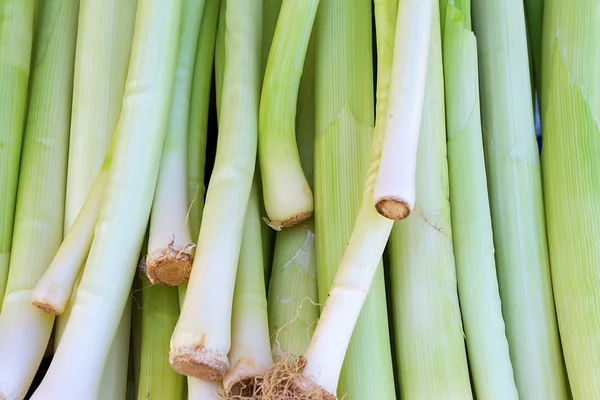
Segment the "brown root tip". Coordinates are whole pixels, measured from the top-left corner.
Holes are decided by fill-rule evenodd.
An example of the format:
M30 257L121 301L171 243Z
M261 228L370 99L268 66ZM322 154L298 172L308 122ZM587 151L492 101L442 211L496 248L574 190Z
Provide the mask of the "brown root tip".
M267 218L263 218L264 222L270 227L275 230L278 231L282 230L283 228L287 228L295 226L305 221L313 215L312 211L308 211L310 212L305 212L297 214L286 220L282 222L276 221L272 221Z
M411 210L409 204L401 198L395 197L385 197L378 200L375 205L376 210L383 216L389 219L394 220L401 220L407 218L410 214Z
M33 305L47 313L54 315L59 315L63 313L65 309L60 309L55 307L52 305L42 301L37 300L33 300Z
M256 384L258 377L254 376L248 376L240 379L231 383L227 389L225 393L225 400L251 400L259 397L259 394L256 392L259 387L259 384Z
M168 247L157 251L147 257L146 262L145 271L151 283L172 286L180 285L188 280L192 269L192 257L191 250L194 245L187 245L180 249L171 243Z
M194 347L186 347L170 351L169 361L173 369L179 373L187 376L207 380L221 380L229 369L228 357L219 352L196 346Z
M254 393L258 394L256 398L267 400L338 400L335 395L327 391L312 380L302 374L305 364L305 359L301 357L300 359L284 358L273 366L269 372L260 379L255 379Z

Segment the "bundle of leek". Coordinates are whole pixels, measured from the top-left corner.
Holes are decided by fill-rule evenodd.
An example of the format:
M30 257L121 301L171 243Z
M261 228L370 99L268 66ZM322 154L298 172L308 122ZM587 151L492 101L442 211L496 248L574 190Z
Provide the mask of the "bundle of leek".
M94 398L98 392L105 361L124 311L148 220L158 173L162 148L169 110L175 69L181 7L181 1L158 2L147 0L140 0L138 4L130 63L122 109L115 133L116 137L112 164L95 231L94 239L75 299L69 321L50 367L37 391L33 394L33 399L62 398ZM81 365L90 366L83 371ZM81 336L90 340L80 341Z

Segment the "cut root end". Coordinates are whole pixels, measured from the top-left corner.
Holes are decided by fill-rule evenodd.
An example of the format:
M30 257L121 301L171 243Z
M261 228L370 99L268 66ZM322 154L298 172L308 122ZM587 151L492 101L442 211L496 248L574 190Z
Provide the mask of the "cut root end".
M38 300L39 299L35 299L32 301L33 305L47 313L54 315L59 315L63 313L64 311L64 307L62 307L62 308L44 301Z
M297 214L286 220L281 222L279 221L272 221L267 218L263 218L264 222L270 227L276 231L281 231L282 229L292 227L300 224L305 221L313 215L312 211L308 211L310 212L305 212Z
M187 376L207 380L221 380L229 369L228 357L218 352L199 347L187 347L171 350L169 360L171 367L179 373Z
M304 358L297 359L286 357L274 365L270 371L262 377L255 380L253 391L255 394L253 399L266 400L337 400L336 396L330 393L321 387L309 378L302 374L306 362Z
M384 197L376 200L375 207L379 214L391 220L401 220L406 218L410 215L411 209L410 205L404 200L400 198L396 197Z
M145 272L151 283L172 286L180 285L188 280L191 272L193 262L192 251L195 245L191 244L181 247L177 246L171 241L167 248L156 251L148 256L146 260Z
M224 400L255 400L261 397L258 391L260 385L261 377L253 376L247 376L231 383L227 390L226 389Z

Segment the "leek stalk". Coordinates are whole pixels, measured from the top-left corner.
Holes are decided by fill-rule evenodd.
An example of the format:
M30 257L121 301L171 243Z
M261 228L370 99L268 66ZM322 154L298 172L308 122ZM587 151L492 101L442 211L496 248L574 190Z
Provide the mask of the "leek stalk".
M138 400L149 399L182 399L184 386L184 376L176 373L170 366L168 361L169 345L169 340L177 321L179 313L178 293L177 288L160 285L152 285L145 275L142 282L141 311L141 344L140 375L137 396Z
M473 27L477 38L480 85L482 126L494 240L497 273L506 331L515 380L520 398L531 399L563 399L567 397L567 384L565 376L553 299L544 216L538 147L535 135L524 9L523 0L473 0Z
M448 179L444 103L444 92L439 7L435 5L429 52L426 87L416 171L416 203L412 214L406 219L395 224L389 244L394 323L396 335L396 354L399 370L400 398L419 399L473 399L471 389L457 289L448 197Z
M55 318L31 304L31 291L50 263L62 240L64 211L73 74L73 66L77 28L78 0L57 0L40 2L40 19L35 38L31 77L31 91L23 144L9 275L0 318L0 398L14 399L24 397L46 350Z
M184 375L213 380L221 379L230 367L227 358L231 343L231 313L235 281L246 209L252 183L256 159L258 110L260 73L260 42L262 21L262 1L227 0L226 14L225 57L221 103L225 105L219 118L219 133L215 163L208 189L194 262L180 316L171 340L170 362L173 368Z
M505 330L495 265L492 227L486 176L480 113L476 39L471 30L470 11L470 0L456 1L440 0L447 5L442 16L444 85L445 89L448 164L451 220L457 280L471 373L477 398L505 400L518 398Z
M193 246L188 216L189 205L187 188L188 129L189 125L190 103L195 58L205 0L183 0L182 18L179 38L178 55L173 95L158 180L152 207L149 232L148 255L146 261L146 273L151 283L155 283L176 286L188 280L192 265Z
M33 0L1 0L0 5L0 126L0 173L0 235L0 311L7 280L12 239L18 176L27 104L27 93L30 71L31 51L32 47L35 4ZM18 46L13 45L18 42Z
M598 179L600 175L600 135L598 122L600 114L600 83L596 71L598 57L600 53L600 25L598 19L600 3L593 0L584 0L568 3L552 0L546 0L544 12L542 103L543 139L542 166L552 281L563 352L573 399L600 399L600 298L597 291L600 286L600 216L598 209L600 198L600 187Z
M279 361L287 356L298 357L304 353L312 336L319 314L316 269L316 260L314 226L314 220L312 217L299 225L277 232L276 237L271 277L268 287L268 313L273 361ZM314 78L315 67L314 60L314 34L313 34L306 54L298 96L298 108L296 118L296 138L301 164L308 183L312 188L313 180L313 160L315 131Z
M309 0L300 2L293 0L284 0L280 11L274 36L267 63L260 102L258 151L265 207L269 220L269 225L277 230L300 223L311 215L313 210L313 195L302 169L295 138L295 126L297 98L305 56L318 6L320 0Z
M215 40L221 0L206 0L201 24L195 58L190 105L190 114L188 132L188 184L189 222L192 238L198 238L206 189L204 184L208 120L210 95L215 49Z
M112 166L92 245L70 317L52 363L33 399L62 398L93 398L98 392L104 365L126 304L147 224L158 174L165 130L167 125L176 64L181 2L140 0L138 4L130 63L121 113L115 131L116 139ZM79 340L82 336L90 339L85 341ZM83 371L81 365L90 366Z
M542 41L544 0L524 0L526 18L526 22L530 48L532 55L534 86L539 95L542 88Z
M415 194L415 175L421 118L423 107L432 16L433 8L438 5L432 0L402 0L399 4L394 44L389 106L386 117L385 140L380 161L381 165L377 176L373 194L375 206L380 214L388 218L396 220L406 218L414 208ZM410 93L411 97L404 94Z
M243 396L251 396L254 392L254 384L256 377L261 376L267 372L272 366L272 361L269 338L266 291L266 286L264 282L261 236L261 221L259 210L258 176L256 176L251 191L246 213L243 237L241 247L233 301L232 316L231 350L228 355L230 368L222 380L228 397Z

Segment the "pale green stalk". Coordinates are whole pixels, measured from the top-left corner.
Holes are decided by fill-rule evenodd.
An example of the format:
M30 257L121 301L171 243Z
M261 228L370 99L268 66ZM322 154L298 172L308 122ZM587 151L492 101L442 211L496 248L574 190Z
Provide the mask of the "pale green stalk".
M32 301L38 308L55 315L61 315L67 307L88 255L94 236L95 228L103 198L112 162L112 155L114 147L114 139L113 141L101 169L91 190L77 217L67 232L60 246L47 269L32 291Z
M115 132L117 136L112 166L93 242L69 320L51 366L32 399L70 398L85 399L94 397L98 392L105 363L127 301L145 233L157 178L165 131L168 120L175 70L181 6L181 1L139 0L137 11L131 58L122 109Z
M324 304L346 248L363 198L363 189L369 166L373 132L373 94L371 2L367 0L323 0L320 4L315 25L316 30L315 57L315 113L316 127L315 150L315 230L319 301ZM348 347L337 392L351 399L395 399L383 269L378 267L371 290L364 305Z
M442 20L443 36L443 62L445 87L447 143L452 231L458 288L470 367L475 393L479 399L518 400L506 335L496 274L492 228L482 139L477 62L477 45L475 37L471 30L470 15L470 0L455 1L449 0L440 0L440 4L446 4L445 15Z
M125 400L127 395L127 376L129 365L129 352L131 325L132 300L130 295L128 299L110 350L104 368L102 378L102 382L97 395L97 400L116 400L120 399Z
M206 0L199 35L195 59L190 106L190 114L188 132L188 191L189 213L189 222L192 238L198 238L206 189L204 184L205 172L206 149L210 94L212 76L215 51L215 40L221 0Z
M73 66L77 27L78 0L49 0L40 3L40 20L36 34L31 76L31 89L23 143L10 267L0 320L0 398L13 399L23 398L30 385L46 349L52 330L54 317L31 304L31 291L45 271L59 247L63 236L63 223L73 76Z
M156 190L154 196L149 227L148 255L146 259L146 273L151 283L155 283L176 286L187 281L191 270L194 246L189 224L188 179L188 134L193 71L205 0L183 0L181 26L179 35L178 54L173 94Z
M214 167L208 189L194 262L180 316L171 340L170 363L175 370L188 376L213 380L221 379L230 367L227 358L231 342L231 312L236 274L246 209L252 184L256 157L258 108L260 84L260 42L262 22L262 0L227 0L225 23L225 61L221 102L228 108L223 108L219 120L219 133Z
M320 0L307 0L299 2L294 0L284 0L279 17L268 59L263 83L260 103L258 152L259 158L264 202L270 226L277 230L298 224L312 215L313 209L313 195L302 169L295 138L295 128L297 97L305 58L318 6Z
M304 353L311 338L319 316L317 287L314 219L310 218L302 224L278 232L276 237L272 272L268 288L268 312L273 360L279 361L283 355L298 357ZM313 35L306 54L298 96L298 108L296 118L296 138L301 164L309 185L313 184L313 160L315 131L314 80L315 65L314 60L314 35Z
M0 261L0 311L8 275L17 189L18 175L27 105L28 85L29 80L35 4L33 0L0 0L0 194Z
M239 396L253 392L255 379L268 371L273 365L270 346L267 310L266 285L264 281L261 238L261 221L259 210L258 174L256 174L251 190L245 216L243 236L240 252L238 269L236 277L232 311L231 342L231 349L228 355L230 368L223 379L223 385L228 396Z
M263 81L267 65L270 50L283 0L263 0L262 42L261 53L261 82ZM261 231L263 251L263 258L265 273L265 282L268 284L270 277L274 254L274 249L276 237L276 232L264 222L261 226ZM266 217L267 214L263 197L262 179L259 179L260 213L261 217ZM258 161L256 167L260 173L260 164Z
M169 365L169 341L179 315L178 289L174 287L159 285L152 285L145 275L143 278L140 308L141 318L141 352L139 384L137 394L138 400L149 399L182 399L185 377L175 372Z
M225 67L225 43L226 21L226 12L227 0L221 0L217 26L217 30L215 42L215 59L214 63L215 73L215 89L216 103L217 121L220 122L221 101L223 90L223 82Z
M552 0L546 0L544 14L542 103L543 135L542 167L552 278L563 353L573 399L600 400L600 300L598 289L600 285L600 215L598 207L600 203L600 158L600 78L597 73L597 60L600 55L600 26L599 21L600 3L593 0L581 0L571 3Z
M407 399L473 399L471 389L457 289L448 197L448 180L444 102L444 90L439 11L435 6L428 61L427 80L417 159L416 180L416 201L413 213L406 219L395 224L389 243L396 354L399 371L400 397Z
M534 127L524 8L522 0L473 0L473 26L477 38L480 84L482 127L494 241L496 265L506 331L515 379L520 399L564 399L568 395L553 298L547 246L538 149Z

